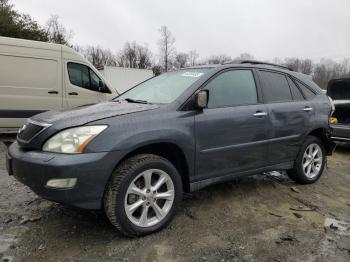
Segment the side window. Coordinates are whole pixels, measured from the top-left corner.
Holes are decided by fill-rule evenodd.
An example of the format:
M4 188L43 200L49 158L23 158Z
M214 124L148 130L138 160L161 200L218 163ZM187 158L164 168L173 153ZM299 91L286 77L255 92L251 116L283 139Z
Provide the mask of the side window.
M307 99L312 99L315 95L316 94L312 92L308 87L301 83L302 82L297 81L297 83L300 88Z
M300 101L305 100L303 95L302 94L300 90L296 85L293 80L292 80L288 77L287 76L288 81L292 94L294 100L296 101Z
M68 72L70 81L72 84L83 88L90 89L90 82L89 69L87 66L79 64L73 63L68 63Z
M92 90L97 91L99 90L99 83L100 79L91 69L90 71L91 87Z
M249 70L231 70L233 71L228 71L221 74L208 83L204 88L209 90L209 97L208 108L214 108L232 106L242 105L257 104L257 94L255 82L252 72Z
M73 63L69 62L67 66L68 70L69 79L71 83L71 84L87 89L94 91L99 91L99 83L100 79L88 66L76 63Z
M266 71L259 71L260 77L263 83L263 94L264 100L266 103L281 102L292 101L292 97L288 82L287 82L285 75L277 73Z

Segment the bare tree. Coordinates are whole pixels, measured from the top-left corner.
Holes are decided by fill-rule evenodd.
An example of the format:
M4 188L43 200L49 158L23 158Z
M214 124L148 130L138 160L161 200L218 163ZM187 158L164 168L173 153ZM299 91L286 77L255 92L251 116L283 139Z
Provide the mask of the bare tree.
M123 67L138 68L142 69L149 68L152 66L151 60L152 56L152 53L146 45L144 46L138 44L134 41L135 42L128 42L125 44L123 49L118 53L117 58L117 62L119 66Z
M107 66L115 66L117 65L116 58L113 54L109 49L104 49L98 46L89 46L86 48L80 48L82 49L77 51L79 51L96 67ZM75 46L76 51L77 50L76 48Z
M287 57L284 61L283 65L288 66L286 67L290 68L295 71L310 75L311 73L312 75L314 65L310 59L289 58L288 58Z
M196 62L199 56L199 54L195 51L197 50L191 50L189 53L189 62L190 66L192 66L196 65Z
M167 73L170 64L171 64L175 51L174 42L175 44L175 39L172 35L172 34L166 26L162 26L159 30L161 37L158 43L160 50L161 58L162 62L164 65L164 69Z
M185 53L178 53L178 55L177 53L175 57L175 61L174 63L176 68L183 68L187 66L189 62L189 55Z
M207 58L207 63L210 64L221 64L232 61L232 58L229 56L225 54L220 54L222 55L212 55L208 60Z
M313 79L321 88L326 89L328 83L331 79L340 78L350 77L350 61L349 59L345 59L340 63L334 61L329 59L322 59L319 63L314 66L313 73Z
M73 35L73 31L71 30L67 30L59 21L59 16L57 15L52 15L46 24L46 29L48 41L51 42L59 44L69 45L69 42Z
M243 53L233 59L232 62L234 62L238 63L244 61L251 60L255 60L255 57L252 55L248 53Z
M152 53L146 45L145 46L137 45L137 50L138 64L138 68L143 69L150 68L152 65L151 58L152 60Z

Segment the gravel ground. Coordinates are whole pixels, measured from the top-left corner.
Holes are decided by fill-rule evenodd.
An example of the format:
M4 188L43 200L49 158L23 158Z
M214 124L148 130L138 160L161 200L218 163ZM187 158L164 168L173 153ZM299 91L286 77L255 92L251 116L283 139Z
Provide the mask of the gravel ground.
M168 228L158 233L143 238L131 239L122 236L112 227L103 213L73 209L41 199L24 186L8 175L5 169L5 146L0 142L0 260L5 261L346 261L350 261L350 147L340 146L328 162L328 168L318 182L312 185L296 185L284 175L276 172L242 179L229 183L209 187L186 197L174 220ZM2 136L0 141L8 140L14 137Z

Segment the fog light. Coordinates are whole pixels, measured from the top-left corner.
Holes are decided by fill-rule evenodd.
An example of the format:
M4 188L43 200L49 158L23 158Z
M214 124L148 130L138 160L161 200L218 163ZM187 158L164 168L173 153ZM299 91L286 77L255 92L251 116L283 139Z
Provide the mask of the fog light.
M76 185L77 179L78 178L67 178L65 179L53 179L49 180L46 184L46 186L51 188L66 189L72 188Z

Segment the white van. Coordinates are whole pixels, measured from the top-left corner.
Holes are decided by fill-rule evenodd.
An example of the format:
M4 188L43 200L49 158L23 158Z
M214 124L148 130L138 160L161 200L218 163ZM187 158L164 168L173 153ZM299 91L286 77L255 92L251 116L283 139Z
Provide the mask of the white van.
M108 87L99 71L79 54L72 49L66 46L56 44L3 37L0 37L0 132L9 132L17 130L23 123L25 119L39 113L50 110L59 110L108 100L118 95L117 91Z

